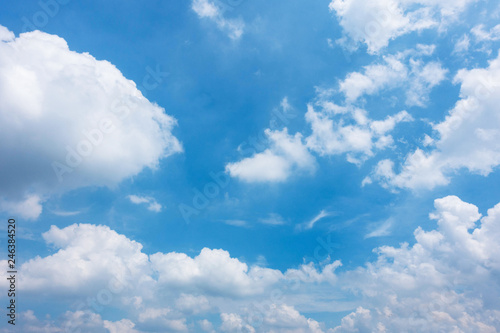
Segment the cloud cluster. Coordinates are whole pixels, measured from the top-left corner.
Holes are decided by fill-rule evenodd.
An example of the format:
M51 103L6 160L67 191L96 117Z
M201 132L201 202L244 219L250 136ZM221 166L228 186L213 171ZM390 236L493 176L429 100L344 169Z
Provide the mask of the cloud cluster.
M383 120L373 120L369 118L366 111L352 106L343 107L323 100L315 104L320 108L318 112L312 104L308 105L308 110L304 117L311 127L312 133L303 140L301 133L297 133L293 136L288 134L287 129L271 131L268 128L265 132L269 140L269 148L250 157L245 158L238 162L226 164L226 172L231 176L249 182L281 182L286 180L293 174L304 172L311 173L315 171L316 165L315 157L310 153L315 152L322 156L346 154L347 160L352 163L359 164L374 155L374 151L384 149L392 145L393 139L389 133L398 123L412 121L413 119L405 110Z
M347 272L339 278L346 287L362 294L365 299L365 304L344 318L341 325L332 332L385 332L416 331L437 332L441 331L472 332L496 332L500 327L500 285L497 277L500 272L500 261L498 255L500 248L496 240L500 233L500 204L489 210L488 215L482 218L478 227L476 223L481 217L476 206L462 201L453 195L435 201L435 211L430 217L437 220L438 228L427 232L420 227L415 230L416 243L412 246L406 243L397 248L388 246L384 246L378 249L378 260L354 271Z
M406 97L406 105L425 107L428 101L431 90L445 79L448 71L437 61L429 61L425 59L434 53L435 46L419 44L415 48L384 57L382 62L377 61L364 67L362 71L348 73L344 79L339 81L338 88L327 89L317 88L317 95L315 101L307 106L305 120L310 125L311 133L307 136L302 133L297 133L293 136L289 135L287 129L280 131L267 129L265 132L268 138L270 148L238 162L226 164L226 171L232 176L248 182L281 182L289 178L292 174L303 171L313 172L316 163L312 152L322 156L345 155L348 162L359 165L374 156L376 152L392 146L394 142L391 133L398 123L413 121L413 117L406 111L400 111L381 120L370 119L368 111L357 106L364 103L363 97L377 94L382 91L399 89L403 91ZM339 93L343 98L343 106L334 101ZM372 178L367 178L365 183L370 182Z
M383 185L390 188L431 189L439 185L447 185L452 174L464 168L471 172L485 176L491 173L500 163L500 120L498 109L500 102L500 56L490 62L488 68L465 69L459 70L453 81L460 84L460 99L442 122L433 125L436 134L434 138L428 138L426 143L428 147L427 151L420 148L409 154L397 173L394 169L394 162L390 160L380 160L371 178L378 180Z
M435 211L429 216L437 222L437 229L425 231L419 226L415 231L415 244L402 243L399 247L383 246L377 249L377 259L363 266L338 272L341 261L310 262L283 272L258 266L250 267L223 250L203 249L196 257L174 252L149 255L142 252L142 245L104 226L74 225L61 229L54 227L42 235L46 242L58 249L54 254L29 260L20 267L20 285L26 298L48 292L57 300L66 297L84 300L84 308L62 315L59 321L38 321L31 312L25 313L27 327L37 322L49 332L56 332L71 316L71 322L100 331L128 329L132 331L165 331L186 332L192 330L194 325L203 331L248 332L370 332L426 331L495 332L500 326L500 284L497 277L500 273L500 246L497 241L500 236L500 203L482 217L477 207L452 196L435 200ZM342 299L352 299L351 295L358 295L342 306L355 310L343 319L338 327L328 329L324 324L303 315L298 311L312 313L341 308ZM127 319L115 322L103 321L97 313L100 305L117 307L128 313ZM210 313L221 315L219 324L205 315Z
M0 167L0 173L10 177L2 177L0 183L0 209L17 214L21 207L27 207L27 213L21 216L35 219L41 212L40 205L49 195L87 186L114 186L124 179L137 174L145 168L156 168L160 159L181 151L181 145L171 132L177 122L157 105L147 100L132 81L126 79L118 69L107 61L99 61L87 53L78 53L70 50L65 40L57 36L37 31L22 34L17 38L4 27L0 28L0 98L2 102L0 109L0 154L6 157Z

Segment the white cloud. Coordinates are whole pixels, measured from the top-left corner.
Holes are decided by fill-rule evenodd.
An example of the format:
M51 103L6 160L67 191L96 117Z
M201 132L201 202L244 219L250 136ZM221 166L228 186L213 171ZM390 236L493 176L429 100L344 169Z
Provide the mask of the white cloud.
M189 332L186 323L186 318L179 317L178 314L169 308L147 308L142 310L139 314L138 318L138 322L147 327L151 330L156 331L181 332Z
M324 108L320 111L315 111L312 105L308 105L308 110L305 116L312 129L312 134L306 138L307 147L321 155L332 155L347 154L347 160L352 163L359 164L374 155L374 151L383 149L389 146L393 143L393 137L387 133L394 128L397 123L410 121L414 119L405 111L402 111L381 121L373 121L367 117L367 112L360 109L349 107L347 113L338 115L329 108Z
M149 256L153 267L159 273L158 282L161 285L173 286L187 290L200 291L209 294L232 296L242 296L262 293L270 286L279 281L283 277L280 271L254 266L249 268L247 264L241 262L237 259L231 258L228 252L223 250L212 250L205 247L198 256L191 258L185 254L172 252L167 254L157 253Z
M226 171L232 176L248 182L280 182L285 180L291 176L293 172L305 170L303 171L313 172L316 166L314 157L309 152L307 148L303 143L301 134L297 133L293 136L288 134L287 128L280 131L273 131L268 129L264 132L268 138L270 143L270 147L264 151L253 155L238 162L226 164Z
M98 226L86 224L74 224L63 229L53 226L42 235L47 243L61 250L44 258L39 257L26 261L20 268L23 272L21 279L26 291L35 291L46 290L58 295L70 294L79 295L92 293L96 294L101 289L119 290L124 292L147 285L151 288L155 281L150 277L151 271L147 255L141 252L142 245L125 237L105 226Z
M155 169L160 159L182 150L180 144L171 132L176 123L175 119L165 114L164 109L146 99L137 88L134 82L126 79L118 69L107 61L99 61L87 53L70 51L65 40L57 36L37 31L22 34L13 40L12 33L1 26L0 59L0 142L0 155L6 157L0 167L0 173L9 175L0 181L0 196L11 202L23 202L29 195L45 199L52 194L87 186L115 186L124 179L137 174L146 167Z
M355 44L350 47L356 47L360 43L365 43L369 53L377 53L383 48L387 46L391 40L414 31L421 31L425 29L440 27L442 29L450 21L457 20L459 14L472 0L451 1L427 0L378 0L367 2L360 0L332 0L329 5L330 11L335 12L344 31L345 35L339 42L343 44L348 44L347 37Z
M99 314L87 311L76 311L74 312L68 311L55 320L48 318L41 320L37 318L33 311L29 310L18 314L16 325L20 332L33 333L37 333L41 332L48 333L75 332L112 333L142 333L134 328L136 326L132 321L125 319L115 322L103 320ZM9 330L0 328L0 332L12 332Z
M479 24L471 29L471 32L474 36L476 40L480 42L485 41L493 41L500 40L500 24L497 25L490 29L490 31L486 31L484 24Z
M470 44L470 40L468 36L469 35L464 34L456 43L454 47L453 53L460 53L468 51Z
M73 216L77 215L81 213L81 211L67 211L57 210L53 210L52 213L58 216Z
M198 321L198 323L201 329L205 332L215 333L215 331L213 328L213 324L209 321L207 319L203 319L203 320Z
M109 322L88 311L67 312L61 319L38 321L32 312L25 313L23 332L36 332L35 328L43 328L48 332L59 332L68 323L85 331L98 332L108 330L119 332L156 331L189 331L203 313L220 313L222 324L217 331L234 332L240 330L254 332L324 332L324 325L299 313L332 311L353 292L356 296L356 302L349 301L343 308L357 309L343 319L340 326L331 332L376 331L385 332L415 331L424 332L454 331L472 332L476 331L495 332L494 328L500 327L500 283L497 278L500 273L500 243L500 203L489 210L486 216L481 217L477 207L451 195L435 201L435 211L429 216L438 222L435 230L425 231L420 227L416 229L414 246L404 243L397 247L383 246L377 249L377 259L357 268L336 272L341 265L341 261L310 262L288 270L283 274L279 271L256 266L250 267L222 250L203 249L197 257L191 257L182 253L158 253L149 257L143 253L141 245L103 226L87 225L74 225L61 229L53 227L43 235L44 239L58 250L54 254L29 260L19 268L22 272L20 284L24 286L24 298L39 297L40 293L50 293L53 299L68 297L71 301L95 297L103 290L110 290L109 280L122 280L125 287L118 293L113 292L114 300L109 306L118 307L128 313L127 319ZM202 321L197 324L211 333L214 329L209 321ZM5 271L0 277L5 288Z
M0 25L0 41L4 41L7 42L12 41L15 37L14 33L10 31L5 27Z
M417 49L410 49L395 55L383 56L384 62L365 66L363 72L352 72L348 74L344 80L340 82L339 89L345 96L347 103L353 103L361 97L365 95L373 95L385 89L403 88L406 92L406 104L410 106L425 106L430 92L432 88L442 82L445 78L447 70L443 69L440 63L434 61L425 63L421 60L421 56L427 56L433 53L434 49L434 45L418 45Z
M228 19L224 17L223 12L219 6L213 1L209 0L193 0L191 8L193 9L200 18L204 18L208 19L212 21L217 25L219 29L227 33L230 38L234 40L239 39L242 35L244 31L244 24L242 20L238 19Z
M499 246L497 240L500 234L500 204L489 210L487 215L477 222L481 217L476 206L464 202L454 196L450 196L435 200L436 211L429 216L437 221L438 228L427 232L418 227L414 233L416 242L412 247L405 243L399 247L383 246L378 249L378 259L364 267L339 275L339 283L363 295L364 301L363 306L344 318L340 326L332 332L370 331L383 332L417 331L422 332L454 331L459 332L495 332L500 325L500 285L496 276L500 273Z
M18 201L2 200L0 197L0 210L8 212L15 217L19 217L32 220L37 218L41 214L43 209L42 204L42 200L39 196L35 194L30 194L32 195L27 195L27 197Z
M284 304L271 304L266 312L257 314L250 312L242 316L234 313L221 313L222 324L220 328L223 332L233 333L240 332L262 332L285 333L323 333L319 323L313 319L307 318L299 313L294 307ZM261 316L264 318L254 319ZM255 320L259 324L254 324Z
M186 294L182 293L176 301L175 303L176 309L184 312L196 314L207 312L211 307L209 301L205 296L201 295L198 296L190 294Z
M109 329L109 333L140 333L140 332L134 329L135 325L133 322L127 319L123 319L117 322L113 322L105 320L103 321L103 325L108 331Z
M500 163L500 119L498 115L498 105L500 105L500 57L489 62L489 68L479 68L468 70L462 69L457 74L453 82L461 84L460 99L442 122L432 125L438 136L433 140L434 147L427 152L419 149L408 155L398 174L394 169L394 163L388 160L380 161L373 174L373 178L379 180L385 187L418 189L423 188L431 189L436 186L448 184L450 175L464 167L470 172L486 176L492 172Z
M149 256L142 252L142 245L119 234L107 227L87 224L74 224L63 229L53 226L42 235L47 244L55 247L58 251L46 257L36 257L25 262L20 268L23 272L20 283L26 286L25 292L47 291L59 296L76 297L91 294L97 294L104 291L129 297L136 296L146 299L153 297L155 290L168 288L187 295L180 294L178 301L187 309L188 301L197 302L202 305L198 312L207 305L204 295L223 295L227 297L237 297L262 294L267 288L281 280L283 276L280 271L256 266L251 267L235 258L231 258L227 251L204 248L197 257L192 258L183 253L157 253ZM199 293L198 297L188 296L195 293Z
M334 271L339 267L343 265L339 259L335 261L324 265L321 270L317 270L313 262L309 262L308 264L304 264L300 265L297 269L288 269L285 273L285 277L290 281L308 283L318 283L327 282L333 284L337 281L337 277ZM331 259L327 259L328 261Z
M283 218L283 217L278 214L274 213L272 213L267 216L267 217L258 219L259 222L264 224L276 226L281 225L287 224L286 223Z
M295 229L298 231L303 230L309 230L313 228L316 223L320 220L324 218L332 215L333 214L324 210L321 210L316 216L309 221L306 222L301 224L297 225Z
M147 204L147 209L154 212L159 213L162 209L162 205L157 202L154 198L134 195L129 195L128 197L131 202L135 204Z
M367 234L366 234L364 238L366 239L375 237L379 237L386 236L390 234L390 230L393 224L393 220L392 219L388 219L379 225L373 230Z
M398 86L402 82L407 79L408 74L408 70L402 62L394 57L384 57L385 64L378 64L366 66L364 68L364 73L354 72L348 74L344 80L340 82L339 90L345 95L347 101L350 102L356 101L361 96L366 94L371 95L389 86L393 87Z
M256 333L255 329L250 325L244 322L242 318L238 314L228 313L223 313L219 316L221 317L222 324L220 328L221 331L231 333L242 332L244 331L250 333Z

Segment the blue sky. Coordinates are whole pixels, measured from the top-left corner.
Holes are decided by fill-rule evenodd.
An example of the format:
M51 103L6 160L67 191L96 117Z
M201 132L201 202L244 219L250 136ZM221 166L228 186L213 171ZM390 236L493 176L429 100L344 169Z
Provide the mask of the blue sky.
M149 3L44 0L3 4L0 14L0 174L0 214L6 222L10 216L17 219L19 286L17 330L30 333L43 326L45 332L225 332L371 332L426 331L493 332L500 330L500 246L499 172L500 156L500 57L500 6L494 1L375 0L367 4L361 0L297 1L197 0ZM16 331L3 320L0 327L6 332Z

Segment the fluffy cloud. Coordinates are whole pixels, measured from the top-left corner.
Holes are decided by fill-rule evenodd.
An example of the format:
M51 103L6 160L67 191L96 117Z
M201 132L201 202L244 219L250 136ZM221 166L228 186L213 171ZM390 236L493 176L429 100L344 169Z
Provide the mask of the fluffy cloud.
M41 213L43 209L42 204L42 199L37 194L31 194L23 199L15 201L0 198L0 210L8 212L14 216L32 220L37 218Z
M353 72L348 74L344 80L340 82L339 89L345 96L346 102L352 103L364 95L373 95L384 89L403 88L406 92L406 104L410 106L424 106L428 99L428 95L432 88L444 80L447 70L443 69L440 63L433 61L424 64L421 57L431 55L434 51L434 46L422 45L418 45L416 50L411 49L397 54L383 57L384 63L372 64L364 67L364 72Z
M162 207L154 198L134 195L129 195L128 198L132 203L137 204L145 204L148 206L147 209L154 212L161 212Z
M7 28L0 27L0 97L0 137L1 143L0 154L6 157L0 167L0 173L11 175L0 180L0 198L9 198L9 204L2 204L2 209L10 209L15 212L16 201L21 204L38 196L38 204L50 195L85 186L114 186L124 179L137 174L146 167L154 168L158 165L159 159L181 151L181 146L171 132L176 123L175 119L165 114L164 110L144 97L133 82L126 79L116 67L106 61L99 61L87 53L79 53L69 50L65 39L38 31L21 34L17 39ZM31 209L33 217L41 210ZM30 201L32 208L38 206Z
M356 108L341 108L331 103L323 104L323 108L317 112L312 105L308 105L308 110L305 117L312 129L312 134L306 139L307 147L321 155L332 155L347 154L347 161L358 164L362 162L373 155L375 150L380 150L390 146L393 142L392 136L388 134L394 128L397 123L411 121L412 117L405 111L402 111L393 116L389 116L385 119L376 121L369 119L366 111Z
M241 262L237 259L231 258L228 252L223 250L212 250L205 247L198 256L191 258L185 254L172 252L166 254L160 253L152 254L150 258L153 268L159 273L158 284L188 290L201 291L213 295L240 296L256 294L260 294L265 291L267 287L279 281L283 277L280 271L254 266L250 268L246 264Z
M226 171L232 176L248 182L278 182L286 180L294 171L305 171L312 172L315 168L315 160L303 143L301 134L297 133L293 136L288 134L287 128L280 131L278 130L273 131L268 128L265 132L269 140L270 147L264 151L253 155L253 156L234 163L229 163L226 167Z
M449 21L456 20L458 15L472 0L451 1L427 0L379 0L367 2L360 0L332 0L329 6L330 10L336 14L344 31L345 36L338 42L349 45L348 38L355 44L350 47L356 47L358 43L365 43L369 53L376 53L388 45L391 40L414 31L419 31L430 28L445 26Z
M497 240L500 233L500 204L489 210L487 215L477 222L481 217L476 206L462 201L453 195L435 201L435 212L429 216L437 221L438 228L427 232L419 227L414 232L416 242L412 247L405 243L398 247L384 246L378 249L378 260L354 271L349 271L339 277L340 283L364 296L365 304L343 319L340 326L332 332L384 332L417 331L496 332L500 325L500 285L496 277L500 273L499 246Z
M69 294L77 295L96 294L105 289L121 293L143 285L154 285L154 281L150 276L152 272L150 266L147 255L141 252L142 245L125 237L105 226L98 226L86 224L74 224L63 229L53 226L42 235L46 243L60 249L52 255L43 258L39 257L29 260L22 265L20 269L23 273L21 281L27 291L35 291L46 290L60 295Z
M438 137L426 143L435 145L428 152L418 149L408 155L398 174L394 169L394 162L387 160L380 161L374 172L373 177L381 182L385 187L400 188L432 188L439 185L447 184L452 173L464 168L471 172L486 176L494 170L500 163L500 120L498 109L500 102L500 57L490 61L488 68L480 68L468 70L464 69L460 70L455 77L454 82L461 84L460 99L442 122L432 125Z
M289 333L323 333L319 323L313 319L307 318L300 314L293 306L289 306L285 304L272 304L269 310L264 313L262 317L257 320L251 319L256 314L248 313L243 317L237 314L231 313L221 313L222 324L220 328L223 332L233 333L240 332L249 332L247 333L262 332ZM246 318L251 320L246 320Z
M236 40L240 38L244 31L244 24L241 20L237 19L228 19L224 17L224 12L227 6L219 1L203 0L192 0L192 9L200 18L204 18L208 19L212 21L217 25L219 29L227 33L231 39ZM220 6L224 6L221 8Z

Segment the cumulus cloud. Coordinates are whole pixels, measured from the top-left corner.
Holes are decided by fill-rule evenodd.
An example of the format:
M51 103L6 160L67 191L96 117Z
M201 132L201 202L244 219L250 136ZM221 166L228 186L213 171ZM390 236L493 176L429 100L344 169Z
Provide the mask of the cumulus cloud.
M171 132L176 123L175 119L165 114L164 109L146 99L132 81L126 79L118 69L107 61L99 61L87 53L78 53L70 50L65 40L57 36L37 31L25 33L16 38L5 27L0 28L0 98L2 102L0 109L0 154L6 157L0 167L0 172L11 176L1 178L0 185L0 198L10 204L2 204L2 209L8 209L38 196L38 204L51 195L86 186L114 186L124 179L137 174L145 168L155 168L161 159L181 150L181 145Z
M442 122L433 125L436 135L435 139L426 141L434 146L426 151L420 148L409 154L397 173L393 161L387 160L380 161L374 171L371 178L379 180L382 185L391 188L431 189L437 186L448 184L453 173L461 169L466 169L470 172L485 176L491 173L500 163L500 119L498 115L498 105L500 105L500 56L489 62L488 68L465 69L459 70L453 81L461 84L460 93L460 99Z
M426 29L439 27L443 28L448 22L456 20L458 16L472 0L451 1L427 0L379 0L367 2L360 0L332 0L329 5L330 11L335 13L346 35L338 43L355 47L360 43L366 44L369 53L377 53L388 45L391 40L414 31L421 31Z
M154 198L146 196L129 195L128 198L132 203L137 204L146 204L148 210L159 213L162 209L162 205L157 202Z
M68 323L85 331L106 332L170 331L187 332L195 323L206 331L236 332L240 330L252 332L326 332L325 325L303 315L304 309L316 309L310 313L339 307L335 305L356 295L355 300L343 305L343 309L355 309L341 321L339 326L327 332L366 332L433 331L494 332L500 325L500 284L497 277L500 273L500 244L500 204L490 209L483 218L477 207L453 196L435 200L435 210L429 217L437 222L437 228L426 231L420 227L415 230L413 246L405 242L399 246L382 246L376 249L377 258L363 266L338 272L341 260L308 263L282 272L257 266L250 267L222 250L203 249L196 257L174 252L145 255L141 245L104 226L74 225L61 229L54 227L42 235L46 242L57 249L54 254L29 260L20 267L20 285L26 298L48 292L54 298L68 297L85 299L95 294L94 302L107 290L115 300L106 305L117 307L128 313L127 319L112 322L104 320L88 306L86 311L66 312L60 319L40 321L29 310L23 322L25 332L35 332L34 327L44 327L47 332L58 332ZM221 324L217 328L201 315L214 312L220 314ZM5 288L5 272L0 282Z
M231 257L227 251L204 248L197 257L191 258L185 254L172 252L167 254L157 253L149 256L153 267L159 274L158 281L159 285L167 285L194 291L202 291L210 295L242 296L262 293L270 286L277 282L283 277L280 271L254 266L249 268L247 264L241 262L237 259Z
M345 286L362 294L365 300L365 304L344 318L339 326L332 332L384 332L417 331L436 332L440 331L473 332L496 332L500 325L500 285L496 277L500 273L499 248L497 238L500 232L500 204L489 210L488 215L482 218L476 206L465 202L454 196L450 196L435 200L435 212L429 216L437 222L437 230L425 231L419 227L414 232L416 243L412 246L406 243L398 247L385 246L378 248L378 260L368 264L363 268L347 272L339 277L339 281Z
M214 22L220 30L226 32L231 39L235 40L239 39L242 35L244 31L244 23L239 19L228 19L224 17L224 8L220 8L220 2L215 3L214 1L208 0L193 0L191 8L201 18L205 18L210 20Z
M154 281L150 276L152 271L146 254L141 252L142 245L119 234L107 227L85 224L74 224L63 229L53 226L42 235L47 244L59 249L56 253L46 257L37 257L26 262L19 268L24 272L21 279L26 291L38 291L45 290L59 295L70 294L79 295L92 293L96 294L101 289L119 290L123 293L134 286L154 285Z
M269 141L270 147L264 151L253 155L238 162L226 164L226 171L232 176L248 182L280 182L285 180L290 177L293 172L300 171L314 172L316 165L315 160L303 143L302 134L298 133L292 136L288 132L286 128L280 131L267 129L265 133Z

